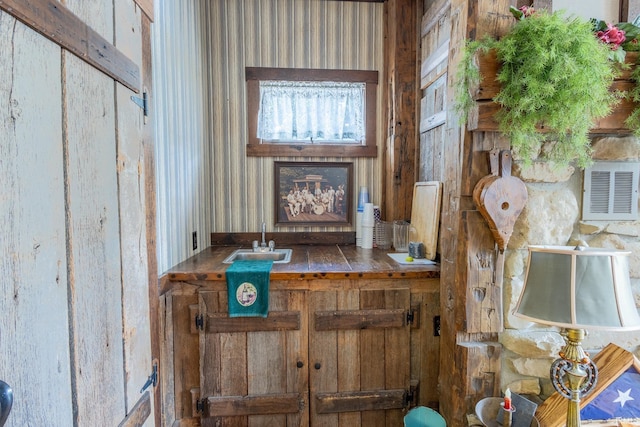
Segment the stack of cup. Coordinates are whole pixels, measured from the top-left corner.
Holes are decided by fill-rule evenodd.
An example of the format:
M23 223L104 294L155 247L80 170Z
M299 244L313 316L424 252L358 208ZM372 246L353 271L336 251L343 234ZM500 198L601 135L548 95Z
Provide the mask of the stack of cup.
M364 208L362 220L362 243L361 247L364 249L373 249L373 238L375 222L373 204L371 203L365 203Z
M368 187L364 186L361 186L359 191L357 208L356 219L356 246L361 247L362 245L362 222L364 211L365 204L369 202L369 194Z

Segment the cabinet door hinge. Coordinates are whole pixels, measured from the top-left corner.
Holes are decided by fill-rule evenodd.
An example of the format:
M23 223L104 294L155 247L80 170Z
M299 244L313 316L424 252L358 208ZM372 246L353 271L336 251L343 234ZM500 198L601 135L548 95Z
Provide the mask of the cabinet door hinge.
M413 381L412 381L410 386L408 390L405 390L404 400L405 408L410 408L416 405L417 401L418 389L418 383Z
M205 403L205 399L198 399L196 402L196 411L199 413L203 413L204 411Z
M413 309L409 309L406 313L406 324L408 325L413 324L414 320L414 315L415 317L414 311Z
M202 314L199 314L195 316L195 325L196 329L203 330L204 328L204 318Z

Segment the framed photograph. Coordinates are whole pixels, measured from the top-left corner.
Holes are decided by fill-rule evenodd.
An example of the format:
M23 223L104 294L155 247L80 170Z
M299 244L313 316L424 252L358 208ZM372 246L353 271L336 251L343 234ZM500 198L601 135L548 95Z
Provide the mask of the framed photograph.
M275 211L276 225L282 226L286 225L293 226L303 225L348 226L352 224L352 205L354 200L353 189L353 164L338 162L281 162L275 161Z

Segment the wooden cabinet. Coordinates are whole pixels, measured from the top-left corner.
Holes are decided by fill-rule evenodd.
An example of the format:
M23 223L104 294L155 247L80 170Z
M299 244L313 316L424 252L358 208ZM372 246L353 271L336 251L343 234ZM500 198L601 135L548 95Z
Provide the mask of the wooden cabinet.
M271 281L270 308L268 318L228 317L226 284L214 281L175 282L170 292L163 296L165 358L160 378L166 391L163 411L166 425L178 426L379 427L403 426L402 418L411 404L437 407L439 341L433 321L439 310L438 279L376 279L310 280Z
M231 318L227 316L226 291L200 291L198 304L200 363L200 407L203 426L237 425L262 426L309 426L316 427L393 426L402 425L403 409L410 404L410 323L411 313L409 288L384 290L273 291L270 295L270 310L268 318Z

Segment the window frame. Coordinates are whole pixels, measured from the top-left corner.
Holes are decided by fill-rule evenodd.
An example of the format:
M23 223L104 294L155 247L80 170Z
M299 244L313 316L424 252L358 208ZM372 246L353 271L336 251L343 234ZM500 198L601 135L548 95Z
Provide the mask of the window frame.
M262 67L245 67L247 95L247 118L248 130L246 152L247 156L259 157L292 156L351 157L377 157L377 133L376 126L378 71L351 70L309 69L275 68ZM275 143L263 142L257 135L257 130L260 96L260 84L262 80L356 82L365 83L365 137L364 144L344 143L337 143L333 142L325 144L318 143L308 144L279 142Z

